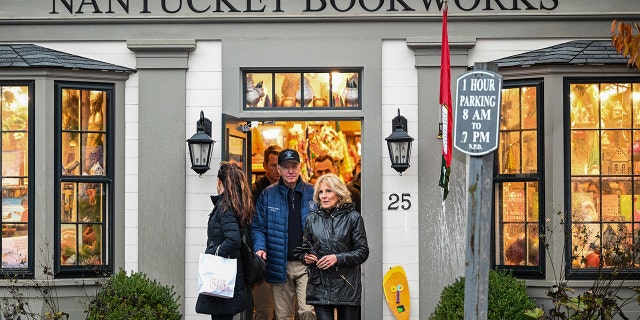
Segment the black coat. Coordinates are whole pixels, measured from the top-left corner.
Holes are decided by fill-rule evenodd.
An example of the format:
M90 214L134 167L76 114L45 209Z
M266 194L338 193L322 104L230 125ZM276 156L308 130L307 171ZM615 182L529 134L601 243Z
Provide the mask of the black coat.
M322 270L313 265L308 266L309 278L306 294L306 303L312 305L344 305L359 306L361 299L361 270L360 265L368 259L369 251L364 222L359 212L355 211L353 203L348 203L327 213L324 209L317 210L307 215L304 232L304 238L310 242L313 250L319 258L325 255L335 254L337 258L336 265L326 270Z
M259 177L252 186L252 197L255 204L257 201L259 196L264 189L272 184L269 180L266 175L262 175L264 176Z
M219 196L211 196L215 208L209 216L207 232L207 248L205 253L213 255L218 247L218 255L224 257L237 259L237 273L233 298L220 298L199 294L196 304L196 312L219 316L228 315L234 315L242 311L247 307L250 295L249 291L249 287L245 285L243 271L242 262L240 257L241 239L240 227L233 211L229 208L223 210Z

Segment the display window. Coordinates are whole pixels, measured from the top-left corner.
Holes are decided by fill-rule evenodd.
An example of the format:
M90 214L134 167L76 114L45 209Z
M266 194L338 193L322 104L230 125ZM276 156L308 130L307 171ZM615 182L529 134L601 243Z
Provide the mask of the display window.
M252 143L251 149L252 163L252 178L254 182L267 172L264 166L264 152L270 145L277 145L284 149L289 148L297 150L301 157L302 168L301 175L304 180L313 183L316 175L314 171L316 157L329 155L333 159L336 173L346 182L352 181L359 172L359 163L361 156L361 121L347 120L332 121L314 120L312 121L277 121L265 124L261 124L251 129Z
M1 265L2 274L23 273L33 269L33 250L34 240L32 234L33 223L32 214L29 210L31 202L32 188L29 184L30 172L30 164L33 160L32 146L33 135L31 130L33 97L33 82L27 83L0 83L0 99L2 126L0 130L2 134L1 144L2 152L1 172L2 176L2 216L1 220L2 232L2 241L0 245L2 254Z
M57 225L56 248L57 272L61 274L81 272L97 272L109 267L109 247L107 242L112 228L110 206L112 179L113 173L110 166L112 153L112 126L110 120L112 116L111 95L113 90L111 86L93 86L89 84L73 83L56 83L57 107L59 123L56 140L59 147L57 161L57 176L59 181L57 191L59 204L55 221Z
M543 273L544 250L541 250L540 237L543 220L540 211L542 200L542 171L539 165L542 161L542 152L538 142L543 131L541 119L542 83L541 79L522 82L505 82L503 87L498 149L495 155L494 184L495 257L494 264L503 268L512 269L516 274L542 277Z
M638 246L640 242L640 201L638 197L640 193L640 81L636 79L631 81L588 81L576 79L564 81L568 99L566 125L570 130L567 144L569 151L565 161L570 169L567 174L568 179L567 206L567 220L571 222L571 231L570 242L566 246L572 272L594 272L600 269L638 269L640 261Z
M256 71L246 70L243 74L245 80L244 87L244 105L246 110L262 108L361 108L360 89L360 70L325 70L273 72L269 71Z

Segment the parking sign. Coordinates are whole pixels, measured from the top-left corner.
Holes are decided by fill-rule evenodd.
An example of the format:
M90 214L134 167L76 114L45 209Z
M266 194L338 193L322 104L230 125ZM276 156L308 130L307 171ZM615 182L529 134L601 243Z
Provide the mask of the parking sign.
M454 122L454 147L463 153L474 156L480 156L496 150L498 146L499 123L501 102L502 76L492 71L480 70L466 73L457 78L456 103Z

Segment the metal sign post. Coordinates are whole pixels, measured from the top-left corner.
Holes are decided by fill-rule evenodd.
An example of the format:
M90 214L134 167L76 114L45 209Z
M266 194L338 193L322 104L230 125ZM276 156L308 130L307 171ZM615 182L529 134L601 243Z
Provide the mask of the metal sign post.
M465 280L464 320L486 320L488 305L488 277L490 262L490 230L492 194L493 161L494 157L493 152L498 146L498 140L502 82L502 77L496 73L498 65L485 63L476 63L473 71L460 76L457 80L456 107L454 122L454 147L467 155L467 172L468 186L467 211L468 217L466 238L467 242Z

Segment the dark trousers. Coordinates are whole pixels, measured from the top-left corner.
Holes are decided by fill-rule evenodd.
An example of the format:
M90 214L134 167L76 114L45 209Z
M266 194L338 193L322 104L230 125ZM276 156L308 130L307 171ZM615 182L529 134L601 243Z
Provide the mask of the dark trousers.
M212 314L211 319L214 320L232 320L233 318L233 316L213 316Z
M334 305L314 305L317 320L335 320L334 315L334 311L337 311L337 320L351 320L358 319L359 315L360 307L358 306Z

